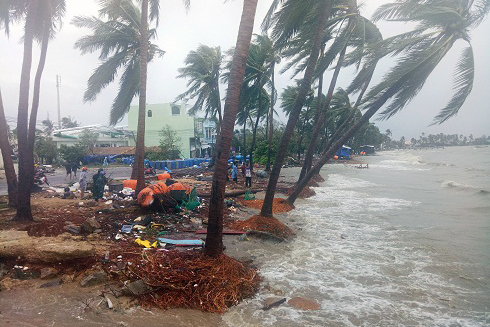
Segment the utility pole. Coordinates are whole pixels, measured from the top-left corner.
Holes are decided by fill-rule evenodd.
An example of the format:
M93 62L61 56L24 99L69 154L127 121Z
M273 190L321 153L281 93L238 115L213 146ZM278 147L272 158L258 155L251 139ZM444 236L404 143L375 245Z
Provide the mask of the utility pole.
M56 78L57 96L57 101L58 119L58 129L61 129L61 122L60 105L60 92L61 76L57 75L56 74Z

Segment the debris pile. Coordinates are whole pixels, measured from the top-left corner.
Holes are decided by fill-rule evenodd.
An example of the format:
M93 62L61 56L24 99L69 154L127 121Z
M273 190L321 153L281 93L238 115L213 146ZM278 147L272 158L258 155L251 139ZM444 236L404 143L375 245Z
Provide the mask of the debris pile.
M283 213L288 212L294 209L294 206L288 203L285 199L281 198L274 198L273 201L273 213ZM242 201L242 204L248 207L249 207L261 210L264 200L262 199L254 199L252 200L246 200Z
M280 238L287 239L295 233L292 230L280 221L273 217L266 217L258 215L254 215L248 219L239 221L231 222L228 224L230 228L242 230L257 231L263 232L271 234Z
M158 249L147 250L142 252L138 249L122 251L119 247L119 252L115 249L118 260L116 265L124 270L119 279L123 284L128 285L141 281L145 284L145 292L135 292L131 291L132 295L139 298L143 306L150 307L158 307L162 309L177 308L184 308L197 309L208 312L223 313L230 307L237 304L245 298L253 296L259 290L260 277L255 269L225 255L214 258L208 257L201 251L185 251Z

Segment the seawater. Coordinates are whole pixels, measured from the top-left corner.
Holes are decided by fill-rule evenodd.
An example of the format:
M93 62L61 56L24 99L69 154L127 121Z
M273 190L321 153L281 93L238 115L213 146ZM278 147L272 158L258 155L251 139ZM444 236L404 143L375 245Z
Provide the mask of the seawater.
M450 147L443 149L390 151L358 159L370 164L368 169L357 169L352 165L334 164L326 165L321 173L327 180L315 189L316 196L296 202L297 208L282 219L297 231L297 237L289 244L269 245L252 253L260 265L260 272L273 289L281 289L287 299L297 296L315 300L322 306L319 311L303 311L284 305L265 311L261 310L263 300L273 294L263 292L233 308L222 318L227 326L490 326L490 147Z

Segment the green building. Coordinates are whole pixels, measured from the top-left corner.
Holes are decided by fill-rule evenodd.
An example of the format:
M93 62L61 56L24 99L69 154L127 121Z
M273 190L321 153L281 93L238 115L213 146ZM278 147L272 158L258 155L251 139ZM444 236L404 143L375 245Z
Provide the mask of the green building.
M187 115L185 104L164 103L164 104L146 104L145 146L159 146L161 138L161 131L166 125L170 126L181 140L180 148L182 158L194 157L190 151L195 149L194 136L195 138L195 126L194 117ZM130 137L129 145L135 145L138 117L138 105L130 107L128 114L128 131L134 133L134 137Z

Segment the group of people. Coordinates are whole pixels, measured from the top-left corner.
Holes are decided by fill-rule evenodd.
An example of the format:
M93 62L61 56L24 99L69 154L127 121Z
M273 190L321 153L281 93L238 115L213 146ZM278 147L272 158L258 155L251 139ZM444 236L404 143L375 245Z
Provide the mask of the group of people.
M252 183L252 177L250 163L244 164L246 163L242 163L241 170L243 178L244 176L245 182L245 187L251 187ZM238 167L236 162L233 162L231 169L232 176L232 180L236 183L238 183Z
M80 165L78 163L74 162L75 163L66 163L65 165L66 173L65 180L66 180L68 176L70 180L77 177L77 171L80 167Z
M98 201L103 198L104 189L108 181L106 176L106 172L102 169L104 168L99 168L97 173L92 176L93 182L92 192L94 200ZM88 168L84 166L80 175L80 180L79 180L81 196L82 200L84 198L87 186L87 178Z

